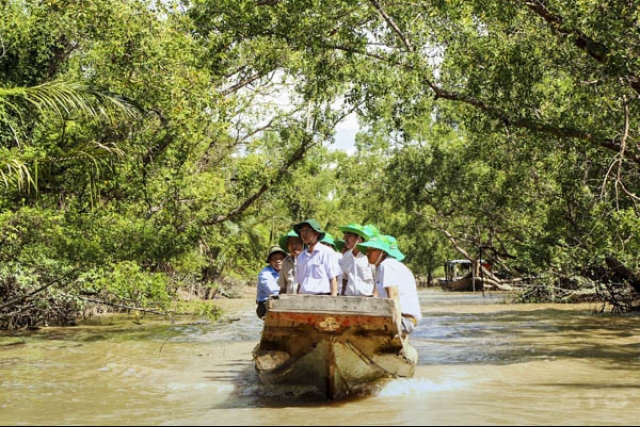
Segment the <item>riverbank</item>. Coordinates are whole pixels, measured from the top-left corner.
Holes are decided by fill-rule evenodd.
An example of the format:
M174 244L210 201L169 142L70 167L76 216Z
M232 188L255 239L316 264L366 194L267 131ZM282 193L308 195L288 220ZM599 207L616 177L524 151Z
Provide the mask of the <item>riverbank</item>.
M513 307L519 311L530 311L543 310L552 306L555 310L569 311L574 310L586 310L590 312L597 312L601 307L601 303L588 302L572 303L529 303L513 302L515 293L497 291L481 293L477 292L453 292L443 291L435 286L430 288L420 288L421 301L427 299L422 304L423 315L441 312L444 308L461 313L489 313L501 311ZM195 301L200 304L205 304L217 307L221 310L221 317L215 321L204 316L190 315L182 315L172 316L175 324L194 323L227 323L236 321L241 313L255 310L256 287L248 285L234 287L234 298L221 296L208 300L202 300L182 294L182 302ZM133 312L128 314L103 314L89 318L81 323L91 325L98 325L113 317L119 318L123 321L140 322L141 316ZM162 323L171 320L163 316L149 314L144 317L144 323Z

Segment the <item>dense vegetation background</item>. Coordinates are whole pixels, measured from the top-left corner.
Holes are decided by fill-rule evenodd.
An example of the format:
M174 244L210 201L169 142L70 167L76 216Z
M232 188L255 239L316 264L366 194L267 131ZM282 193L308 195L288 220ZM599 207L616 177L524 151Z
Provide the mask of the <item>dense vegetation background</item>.
M297 222L311 216L336 235L337 226L352 222L374 223L385 233L396 235L413 271L429 280L446 258L487 258L511 276L535 274L545 287L562 286L619 292L622 280L637 286L639 253L640 145L638 140L640 76L639 10L637 1L441 0L407 2L340 0L198 0L190 1L90 0L0 0L0 324L8 328L72 319L86 303L96 300L161 311L176 310L175 295L182 289L202 295L228 291L233 280L250 281L262 265L266 249ZM361 126L353 154L330 149L337 125L350 114L356 114Z

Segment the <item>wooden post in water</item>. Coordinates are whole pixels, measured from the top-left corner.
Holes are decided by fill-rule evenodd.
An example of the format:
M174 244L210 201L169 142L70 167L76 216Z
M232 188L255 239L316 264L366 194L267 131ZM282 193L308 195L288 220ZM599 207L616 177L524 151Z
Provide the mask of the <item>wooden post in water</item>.
M480 246L479 251L479 258L480 270L480 274L482 285L482 294L483 298L485 296L484 291L484 283L483 264L483 254L482 252L483 246Z
M478 262L476 260L472 265L472 289L474 293L476 290L476 275Z

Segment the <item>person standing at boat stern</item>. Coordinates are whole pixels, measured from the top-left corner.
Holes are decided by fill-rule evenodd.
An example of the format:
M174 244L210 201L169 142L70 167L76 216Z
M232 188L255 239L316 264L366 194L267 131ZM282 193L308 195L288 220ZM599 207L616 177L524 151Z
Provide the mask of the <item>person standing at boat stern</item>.
M400 318L395 320L401 325L403 334L411 334L422 318L420 305L415 278L410 269L401 262L405 257L400 251L396 240L393 236L379 235L372 237L366 242L359 244L358 247L362 252L366 252L369 263L377 266L376 277L376 285L379 296L394 299Z
M302 240L294 230L290 230L287 234L282 236L279 241L280 247L285 249L288 253L283 262L282 268L278 280L281 294L294 294L298 293L298 284L295 279L295 272L296 260L304 248Z
M378 230L372 225L363 226L359 224L351 223L350 225L338 227L344 234L345 251L342 257L341 264L343 273L342 278L342 295L349 296L372 296L377 295L374 279L375 267L369 263L365 251L361 252L356 245L368 241L373 235L378 234Z
M295 280L300 285L298 293L302 294L323 295L330 295L334 296L338 295L338 284L337 279L342 273L334 250L329 247L319 243L325 235L318 222L313 219L308 219L293 226L295 232L300 236L306 248L297 258L296 263Z
M257 305L256 314L261 319L266 315L267 309L266 303L271 295L278 295L280 292L280 287L278 283L279 274L282 268L286 253L280 246L272 246L269 250L266 262L268 265L260 271L258 276L257 295L256 301Z

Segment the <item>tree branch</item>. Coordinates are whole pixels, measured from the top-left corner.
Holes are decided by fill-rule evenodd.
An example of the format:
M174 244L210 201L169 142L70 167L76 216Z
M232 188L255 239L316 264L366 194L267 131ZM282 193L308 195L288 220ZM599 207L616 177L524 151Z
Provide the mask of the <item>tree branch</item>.
M409 39L405 33L399 28L395 22L382 8L380 4L377 0L369 0L370 2L382 17L398 36L406 47L407 51L411 52L415 51Z
M221 223L236 217L242 214L248 208L277 182L289 171L290 167L302 159L310 147L312 147L314 142L313 135L312 133L306 133L300 146L286 162L279 169L275 176L262 185L258 191L246 199L238 206L224 215L219 215L204 222L203 223L204 226L209 226Z
M126 310L137 311L145 313L149 313L162 316L168 316L171 318L171 315L168 313L161 312L156 310L142 308L130 306L128 306L107 301L90 298L79 295L73 296L88 302L104 305ZM173 319L171 323L174 323Z
M613 256L608 256L610 257L606 257L605 261L610 270L624 279L631 285L636 292L640 293L640 276L634 272Z
M267 191L277 182L281 180L284 175L288 173L292 166L303 159L308 150L315 145L314 132L306 132L299 147L286 162L284 162L275 175L261 186L258 191L246 199L237 207L224 215L220 215L203 222L203 226L211 226L234 218L240 215L247 209ZM334 125L342 120L356 109L355 105L354 107L335 119Z
M504 123L505 125L550 135L560 138L567 138L583 140L611 151L620 152L621 144L611 139L601 137L590 132L574 128L560 127L527 118L514 119L506 112L496 109L480 99L458 92L446 90L429 79L425 77L422 82L434 92L434 100L442 99L466 104L481 110L489 116ZM382 55L371 53L364 50L338 45L325 45L326 48L345 51L353 54L357 54L396 66L401 67L408 71L415 72L415 67L405 64ZM628 160L640 165L640 154L628 155Z
M472 260L474 258L473 257L469 255L467 251L458 244L455 237L447 230L444 227L438 226L438 228L449 240L457 251L461 253L466 259Z
M552 14L546 6L544 1L538 0L514 0L518 3L522 3L529 9L546 21L554 32L562 36L573 36L573 44L597 61L604 64L607 63L609 50L606 45L591 38L577 29L565 26L562 17ZM635 92L640 94L640 82L637 76L632 73L629 73L623 76L630 86Z
M263 77L265 75L262 73L257 73L257 72L246 78L241 80L228 88L221 91L221 95L226 96L236 92L242 88L247 86Z
M66 278L70 277L72 273L73 273L77 270L75 269L70 272L62 276L52 280L39 288L29 293L15 298L7 302L0 305L0 310L10 307L31 297L43 291Z

